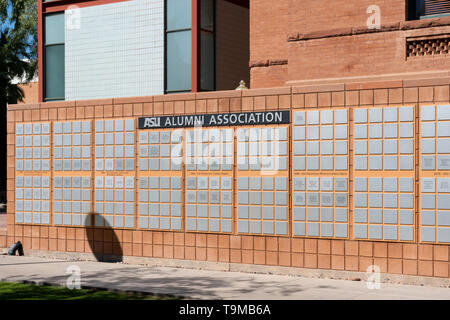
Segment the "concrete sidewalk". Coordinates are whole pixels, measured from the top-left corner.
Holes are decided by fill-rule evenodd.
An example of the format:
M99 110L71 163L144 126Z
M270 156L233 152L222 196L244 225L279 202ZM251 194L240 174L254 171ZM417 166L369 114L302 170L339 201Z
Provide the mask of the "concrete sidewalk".
M187 269L163 267L151 267L112 263L57 260L1 255L0 260L0 281L20 281L43 282L58 285L65 285L68 275L66 271L69 266L76 265L81 269L81 286L103 288L128 291L135 291L176 296L191 299L212 299L285 300L289 299L300 300L333 299L351 300L368 299L386 299L390 300L407 299L450 299L450 288L412 286L388 284L382 283L380 289L368 289L365 281L354 281L306 278L290 276L271 275Z

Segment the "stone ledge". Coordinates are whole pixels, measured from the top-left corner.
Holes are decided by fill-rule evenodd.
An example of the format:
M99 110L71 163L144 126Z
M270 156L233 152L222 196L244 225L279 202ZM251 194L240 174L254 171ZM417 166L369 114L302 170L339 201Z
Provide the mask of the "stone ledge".
M248 264L217 262L172 259L123 256L121 261L126 264L142 265L154 267L166 267L221 271L266 274L293 276L312 278L333 279L340 280L363 281L367 281L367 276L365 272L335 270L321 269L314 269L278 266L271 266ZM450 278L442 278L419 276L396 274L380 274L380 281L384 283L421 286L444 287L450 287ZM61 252L56 251L26 250L25 255L31 257L35 257L79 261L97 261L94 255L89 253ZM114 261L115 256L105 255L105 261Z
M9 111L22 110L33 110L41 108L39 103L35 103L33 104L8 104L7 110Z
M121 104L140 103L149 103L153 102L153 96L139 96L137 97L127 97L117 98L113 98L113 104L116 105Z
M264 67L275 66L282 65L286 65L288 64L288 60L286 59L278 59L276 60L267 60L255 61L251 61L249 64L249 68Z
M36 104L18 104L8 105L8 110L13 113L16 111L35 110L53 108L74 108L82 106L102 106L106 103L111 107L117 105L137 103L146 103L142 101L153 101L158 103L183 101L188 102L212 99L238 99L251 97L285 95L308 93L352 91L357 90L420 87L450 85L450 70L443 70L441 71L433 71L360 76L337 78L327 78L285 81L285 86L280 87L262 88L256 88L245 90L232 90L194 93L158 96L122 98L98 100L74 101L48 102ZM24 120L18 121L14 114L7 114L12 117L8 122L24 122ZM44 120L51 121L56 119Z
M313 85L297 86L299 87L293 86L292 89L292 93L295 94L305 93L318 92L331 92L344 91L345 89L345 85L341 83L336 83L338 84L319 84Z
M443 85L449 85L450 83L450 77L440 77L442 78L430 79L417 79L405 80L403 81L403 85L405 88L410 87L434 86Z
M281 87L261 88L251 89L245 90L241 90L242 94L242 97L252 97L259 96L280 95L290 95L291 93L291 87L289 86L283 86L285 87Z
M195 93L176 93L172 94L158 95L153 96L153 102L171 102L180 101L195 100Z
M217 99L236 98L241 98L242 96L242 91L244 90L226 90L222 91L217 91L201 92L195 93L195 100L213 99ZM237 82L236 87L239 85Z
M411 73L402 73L378 75L358 76L338 78L326 78L302 80L292 80L285 82L285 86L291 86L297 90L297 88L317 87L336 84L345 85L345 91L371 89L380 89L397 88L417 86L432 86L450 84L450 72L446 70L442 71L425 72Z
M361 82L359 82L349 83L345 84L345 89L346 91L357 90L378 89L395 88L400 88L404 85L402 80L387 80L385 81Z
M381 25L379 29L371 29L366 26L362 26L349 28L333 29L316 31L302 34L303 33L299 33L288 35L287 42L307 41L308 40L347 36L358 35L370 33L376 33L411 30L435 27L439 27L450 26L450 17L444 17L440 18L421 20L407 21Z

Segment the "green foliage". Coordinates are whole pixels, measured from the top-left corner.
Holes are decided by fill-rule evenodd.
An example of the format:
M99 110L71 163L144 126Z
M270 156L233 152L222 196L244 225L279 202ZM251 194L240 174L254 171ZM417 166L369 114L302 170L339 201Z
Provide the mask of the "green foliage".
M94 290L80 289L82 290L74 289L72 290L64 287L44 286L37 285L5 282L0 282L0 301L3 300L157 300L168 299L170 298L165 298L146 295L134 295L123 293L112 292L104 290Z
M23 92L16 84L12 83L13 79L23 79L25 83L33 79L37 70L37 0L0 0L0 17L1 21L0 26L0 108L6 103L16 103L23 100Z

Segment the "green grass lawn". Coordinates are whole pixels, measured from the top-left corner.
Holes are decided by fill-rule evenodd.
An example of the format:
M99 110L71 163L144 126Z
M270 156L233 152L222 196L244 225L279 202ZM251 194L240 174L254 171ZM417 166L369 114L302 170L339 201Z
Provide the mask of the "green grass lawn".
M148 295L135 295L123 293L112 292L103 290L85 289L73 289L73 290L63 287L29 284L5 282L0 282L0 300L172 300L173 298L152 296Z

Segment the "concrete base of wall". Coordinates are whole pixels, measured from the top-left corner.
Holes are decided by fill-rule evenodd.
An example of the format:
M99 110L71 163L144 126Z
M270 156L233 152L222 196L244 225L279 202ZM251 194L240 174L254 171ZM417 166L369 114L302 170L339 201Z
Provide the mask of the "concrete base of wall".
M29 257L82 261L121 262L127 264L143 265L151 267L166 267L195 269L215 271L241 272L248 273L268 274L314 278L345 280L356 281L367 281L370 274L360 272L333 270L299 268L275 266L231 263L199 261L172 259L125 256L121 257L109 255L104 255L99 257L89 253L61 252L55 251L28 250L24 253ZM421 286L446 287L450 287L450 278L441 278L392 274L380 274L380 281L384 283ZM7 254L7 249L0 249L0 254Z

